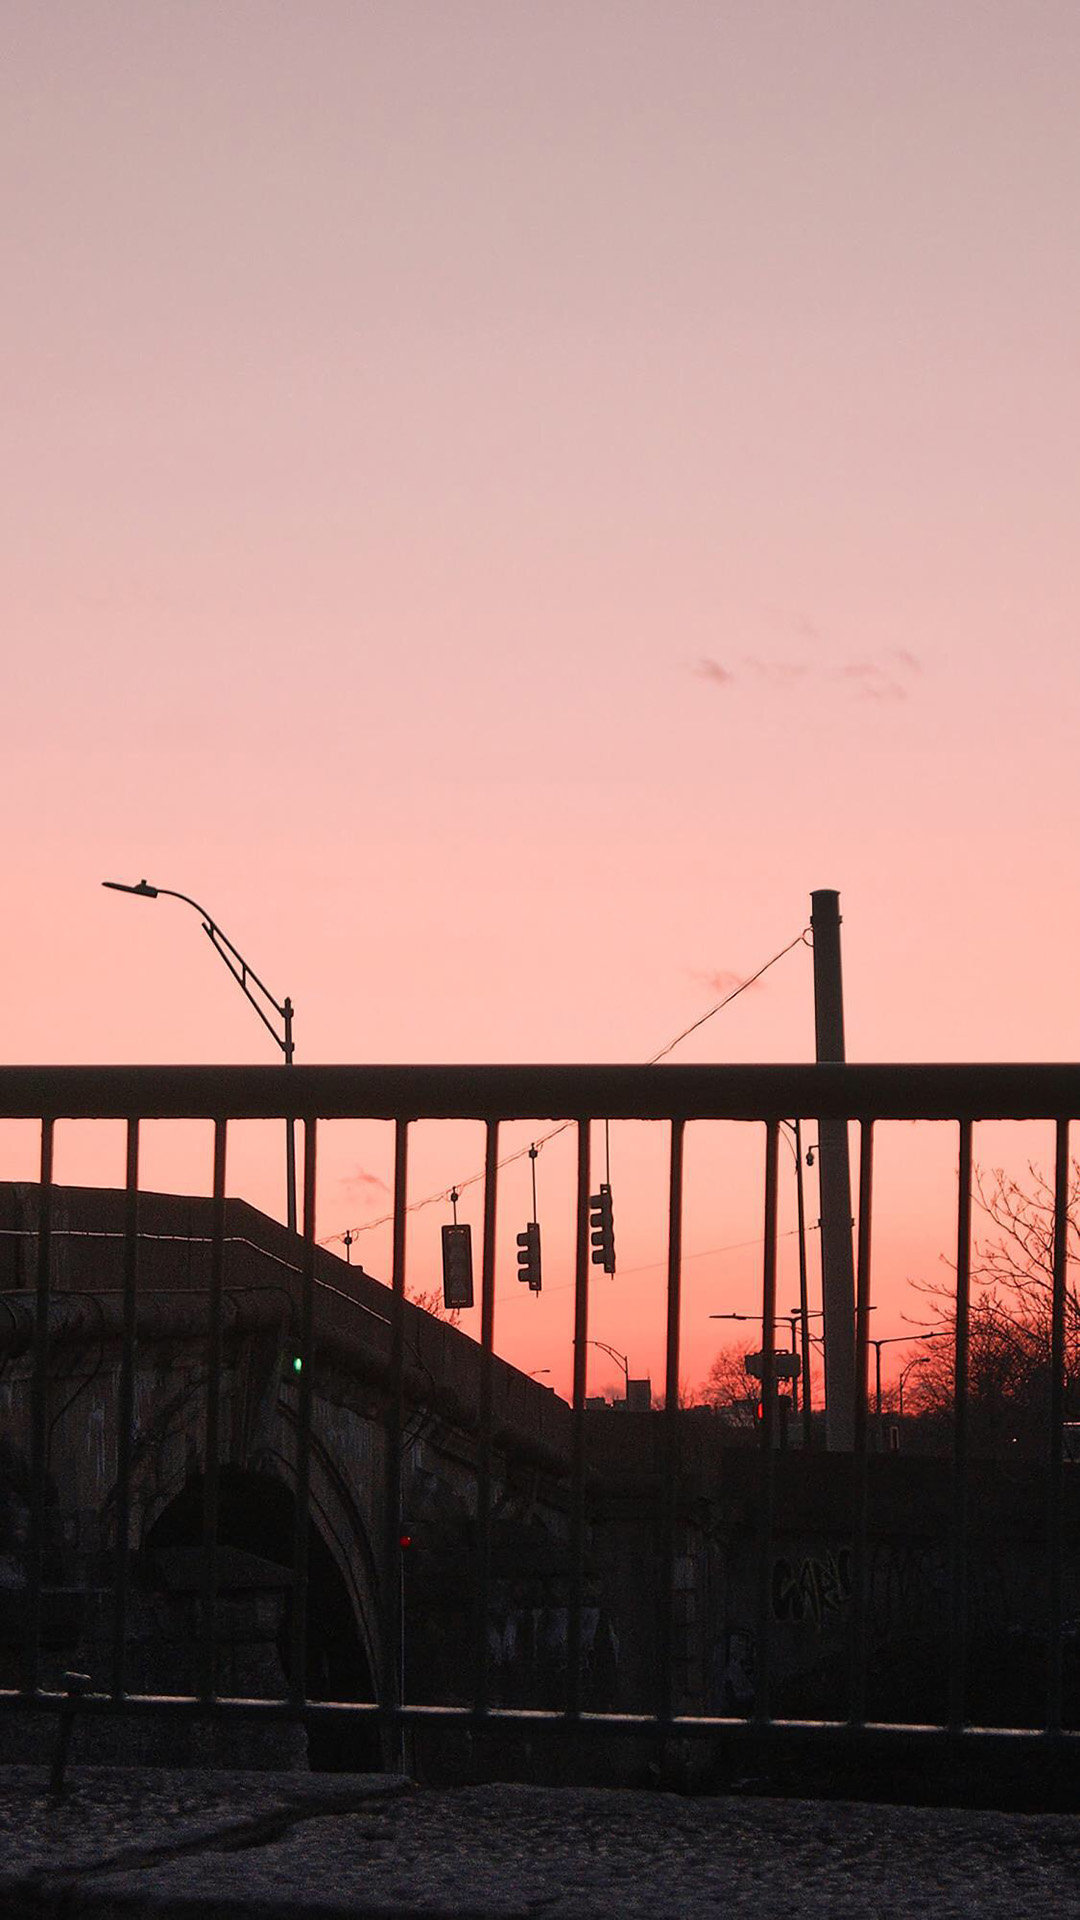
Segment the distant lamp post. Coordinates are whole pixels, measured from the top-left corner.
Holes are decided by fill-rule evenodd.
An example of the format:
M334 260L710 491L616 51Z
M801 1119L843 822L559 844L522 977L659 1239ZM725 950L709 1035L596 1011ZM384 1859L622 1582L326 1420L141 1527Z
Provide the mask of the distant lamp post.
M105 880L101 884L107 888L146 898L168 897L178 899L191 906L201 917L204 931L284 1055L285 1065L292 1066L294 1053L293 1030L293 1005L288 996L280 1003L202 906L190 897L176 891L152 886L144 879L136 885ZM293 1121L290 1117L286 1122L286 1177L287 1223L290 1231L295 1233L297 1226L295 1134ZM283 1031L279 1033L268 1013L267 1008L282 1022Z
M915 1358L902 1369L899 1378L898 1416L902 1420L903 1412L904 1385L910 1373L919 1367L929 1364L930 1357L923 1355Z
M629 1380L628 1361L627 1357L606 1343L595 1339L587 1339L586 1344L595 1346L604 1351L622 1367L624 1374L626 1403L629 1407Z
M945 1334L931 1332L868 1339L868 1344L875 1349L876 1377L876 1412L879 1434L879 1446L884 1447L884 1428L881 1349L886 1344L911 1344L916 1340L949 1337ZM912 1366L926 1363L930 1356L921 1356L912 1362ZM902 1415L902 1382L909 1368L901 1376L899 1411Z
M876 1414L878 1430L878 1447L884 1450L884 1426L882 1380L882 1365L881 1350L885 1344L911 1343L916 1336L910 1335L868 1339L868 1343L875 1351L876 1389Z
M802 1316L802 1308L793 1308L789 1314L774 1315L773 1325L788 1325L790 1337L790 1352L799 1360L799 1355L796 1343L796 1328ZM762 1326L764 1339L764 1323L761 1316L734 1312L709 1314L709 1319L754 1323ZM792 1374L791 1379L793 1395L793 1411L798 1412L798 1375ZM800 1362L800 1367L808 1380L809 1374L808 1360L804 1357ZM806 1319L822 1316L819 1311L806 1310Z

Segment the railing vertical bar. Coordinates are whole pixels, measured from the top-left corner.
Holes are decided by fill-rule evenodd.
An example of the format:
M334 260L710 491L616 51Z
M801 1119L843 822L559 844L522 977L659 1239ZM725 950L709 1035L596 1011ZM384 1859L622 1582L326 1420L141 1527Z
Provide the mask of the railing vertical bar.
M1069 1121L1059 1118L1056 1127L1050 1406L1047 1536L1047 1659L1047 1732L1060 1732L1063 1723L1064 1419L1065 1316L1069 1219Z
M492 1442L496 1225L499 1122L487 1121L485 1139L484 1214L481 1279L481 1340L479 1386L479 1441L477 1471L477 1565L474 1705L476 1713L486 1713L489 1703L489 1656L488 1637L491 1567Z
M953 1432L949 1572L949 1649L948 1726L957 1732L964 1724L967 1656L967 1626L970 1327L971 1230L973 1126L969 1117L959 1121L958 1196L955 1314Z
M225 1194L227 1121L221 1117L214 1122L211 1251L206 1365L207 1369L204 1441L203 1506L203 1550L201 1614L200 1696L207 1700L213 1697L216 1685L216 1626L218 1599L218 1539L220 1492L220 1417L223 1352L223 1317L225 1237Z
M47 1118L41 1122L40 1171L35 1311L31 1389L31 1461L24 1673L24 1688L32 1692L38 1690L39 1678L45 1499L48 1464L48 1389L54 1139L54 1120Z
M869 1325L871 1302L872 1209L874 1122L864 1118L860 1124L859 1210L858 1223L855 1350L854 1447L852 1466L852 1577L849 1702L849 1722L855 1726L865 1721L866 1707L868 1597L868 1485L869 1425L868 1402Z
M382 1597L383 1653L379 1683L380 1705L391 1712L401 1704L402 1677L401 1662L403 1610L401 1529L402 1525L402 1461L403 1455L407 1188L409 1120L400 1116L395 1123L392 1247L392 1287L390 1301L390 1367L385 1448L384 1527L382 1562Z
M567 1717L579 1716L582 1706L581 1667L585 1529L585 1407L587 1372L588 1286L590 1271L589 1204L590 1158L590 1122L584 1119L577 1121L577 1172L575 1281L570 1536L570 1585L568 1605L566 1709Z
M764 1244L762 1292L762 1415L760 1425L761 1463L760 1534L757 1589L755 1687L752 1713L755 1720L763 1723L770 1717L771 1641L771 1586L775 1507L776 1363L775 1325L776 1317L778 1172L779 1120L770 1119L766 1125Z
M680 1470L680 1414L679 1401L682 1201L685 1122L680 1119L671 1123L670 1161L665 1402L663 1421L663 1475L660 1552L658 1558L658 1717L663 1723L671 1720L674 1709L674 1578Z
M800 1291L800 1349L802 1365L801 1385L802 1407L803 1447L808 1453L814 1445L808 1291L807 1250L804 1173L801 1120L797 1117L793 1123L796 1181L798 1252Z
M131 1513L131 1471L134 1439L135 1389L136 1306L138 1267L138 1182L139 1120L131 1117L127 1122L123 1263L122 1339L117 1399L116 1480L115 1510L116 1522L111 1689L114 1700L122 1697L124 1690Z
M303 1223L299 1344L300 1367L297 1408L290 1677L290 1700L293 1707L301 1710L307 1701L308 1586L310 1517L310 1481L314 1372L314 1304L316 1245L316 1178L318 1121L314 1116L304 1116Z

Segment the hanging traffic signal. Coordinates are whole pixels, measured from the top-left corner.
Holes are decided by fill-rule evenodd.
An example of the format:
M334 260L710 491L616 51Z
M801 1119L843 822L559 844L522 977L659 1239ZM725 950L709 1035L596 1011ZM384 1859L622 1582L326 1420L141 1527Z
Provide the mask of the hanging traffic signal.
M592 1255L592 1263L601 1265L608 1274L615 1274L615 1254L613 1224L613 1206L611 1189L609 1183L602 1183L597 1194L589 1196Z
M442 1231L442 1252L444 1304L448 1309L472 1307L474 1301L471 1238L471 1227L467 1224L443 1224Z
M526 1226L525 1230L517 1235L518 1280L526 1283L533 1292L539 1293L541 1289L541 1254L539 1225L535 1220Z

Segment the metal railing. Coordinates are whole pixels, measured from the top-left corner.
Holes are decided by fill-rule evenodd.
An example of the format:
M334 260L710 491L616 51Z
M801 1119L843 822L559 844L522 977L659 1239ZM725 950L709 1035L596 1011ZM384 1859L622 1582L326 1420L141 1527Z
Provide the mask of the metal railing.
M1080 1067L1010 1066L574 1067L6 1069L0 1072L0 1119L39 1121L41 1141L29 1407L29 1513L21 1685L2 1690L0 1704L71 1712L64 1689L43 1684L41 1630L46 1534L53 1271L54 1129L61 1119L126 1122L122 1281L119 1304L110 1684L82 1699L79 1711L292 1717L308 1724L368 1717L395 1738L405 1728L501 1729L611 1739L737 1741L746 1735L807 1741L830 1733L906 1741L1047 1740L1075 1766L1080 1736L1067 1728L1063 1680L1066 1520L1063 1426L1070 1119L1080 1110ZM381 1567L382 1646L395 1649L401 1636L401 1486L407 1415L407 1170L411 1124L426 1119L479 1121L486 1128L476 1445L475 1610L470 1698L466 1704L403 1703L399 1662L382 1659L375 1701L326 1702L309 1697L307 1607L317 1300L316 1173L320 1121L385 1120L394 1126L392 1270L387 1295L386 1430ZM899 1119L950 1122L956 1127L958 1183L955 1274L955 1363L949 1492L946 1711L923 1728L876 1725L868 1719L872 1429L868 1399L874 1125ZM1050 1374L1042 1549L1045 1577L1045 1708L1027 1731L974 1729L969 1721L969 1553L972 1493L969 1392L973 1124L1002 1119L1053 1122L1056 1142ZM674 1566L681 1522L680 1301L685 1130L696 1121L754 1122L763 1131L762 1408L754 1532L757 1567L754 1695L740 1714L676 1710ZM855 1121L860 1136L857 1257L855 1445L849 1464L851 1569L845 1710L814 1722L774 1719L775 1621L771 1600L778 1464L775 1437L778 1139L784 1119ZM564 1701L559 1709L511 1708L495 1704L488 1627L492 1588L496 1232L500 1123L541 1117L572 1121L577 1142L573 1392L566 1483L569 1559ZM669 1128L665 1371L658 1532L654 1702L648 1711L586 1712L582 1678L589 1483L586 1359L589 1335L590 1123L618 1119L661 1121ZM292 1593L287 1687L276 1700L225 1699L216 1690L226 1225L226 1151L230 1121L294 1119L303 1132L303 1204L298 1269ZM203 1578L197 1687L183 1697L139 1694L125 1687L131 1580L132 1487L140 1249L139 1122L202 1119L214 1126L213 1189L205 1320L202 1505Z

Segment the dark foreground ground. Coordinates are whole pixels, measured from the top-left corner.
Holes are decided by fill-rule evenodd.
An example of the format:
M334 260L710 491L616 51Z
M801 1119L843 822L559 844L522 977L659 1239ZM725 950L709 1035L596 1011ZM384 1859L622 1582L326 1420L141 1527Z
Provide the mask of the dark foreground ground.
M27 1767L0 1768L0 1915L68 1920L233 1920L434 1915L516 1920L535 1915L660 1920L733 1915L765 1920L858 1916L860 1920L904 1920L916 1916L1080 1917L1080 1829L1072 1816L742 1797L688 1798L662 1792L510 1786L429 1789L393 1777L72 1768L63 1802L49 1801L43 1770Z

